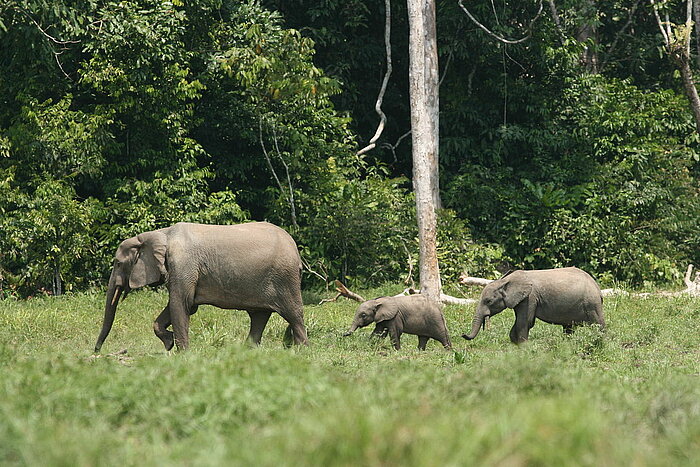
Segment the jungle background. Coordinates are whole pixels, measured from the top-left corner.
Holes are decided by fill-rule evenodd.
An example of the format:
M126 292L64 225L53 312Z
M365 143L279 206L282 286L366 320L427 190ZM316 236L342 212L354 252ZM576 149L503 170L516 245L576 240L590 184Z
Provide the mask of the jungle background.
M388 122L377 148L358 157L379 123L374 107L386 66L383 3L364 0L195 0L9 0L0 4L0 282L2 297L82 290L104 282L120 240L180 221L219 223L268 220L286 228L296 239L307 267L305 288L320 288L337 278L359 287L405 279L418 260L414 201L412 197L406 3L392 2L393 73L382 105ZM436 2L440 66L440 160L442 209L439 216L439 256L443 285L450 287L462 272L493 279L503 267L539 268L575 265L593 274L604 285L619 281L636 288L679 283L687 264L700 260L698 221L700 216L698 132L676 65L667 56L651 2L614 0L546 2L538 17L541 2L473 1L465 5L487 28L504 37L530 37L519 44L505 44L484 33L453 0ZM686 2L657 2L659 12L682 24ZM697 68L697 42L694 34L690 68ZM693 33L673 25L676 35Z

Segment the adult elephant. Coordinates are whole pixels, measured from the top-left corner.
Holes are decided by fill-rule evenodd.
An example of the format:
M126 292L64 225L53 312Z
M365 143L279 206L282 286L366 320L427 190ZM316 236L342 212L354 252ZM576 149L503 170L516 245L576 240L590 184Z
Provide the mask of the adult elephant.
M266 222L255 222L238 225L210 225L187 223L179 223L167 228L143 233L122 242L117 251L107 291L103 325L95 347L95 352L99 352L112 327L120 295L147 285L168 284L169 302L154 322L154 331L169 351L175 344L180 351L188 348L189 320L200 305L208 304L227 309L247 310L251 321L248 339L257 346L272 312L278 312L289 324L286 332L292 335L296 344L308 344L304 321L301 293L301 262L295 241L285 230Z

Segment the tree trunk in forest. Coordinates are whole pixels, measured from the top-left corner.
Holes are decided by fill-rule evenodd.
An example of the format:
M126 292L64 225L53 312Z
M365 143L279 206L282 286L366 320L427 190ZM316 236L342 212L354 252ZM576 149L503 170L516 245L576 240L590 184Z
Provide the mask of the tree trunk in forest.
M696 129L700 134L700 97L694 82L694 80L690 66L690 56L676 56L674 58L680 71L684 89L689 100L696 124Z
M696 54L697 66L700 67L700 0L692 0L692 5L693 15L696 37Z
M420 272L421 293L434 301L439 301L441 290L437 253L437 225L436 210L440 207L438 159L439 127L439 103L438 94L439 84L435 8L435 0L407 0L409 21L409 75L412 139L413 167L413 183L416 200L416 211L418 226L420 253Z
M684 89L689 101L696 125L696 131L700 132L700 97L697 90L690 65L691 61L690 47L692 31L692 18L695 5L694 0L687 0L686 5L686 18L684 24L674 24L669 21L668 12L665 12L665 20L662 21L658 7L655 0L649 0L653 8L654 13L659 29L664 40L665 48L671 59L680 72Z
M63 291L62 286L62 281L60 271L60 261L56 258L54 266L54 275L52 283L52 292L53 296L61 296Z
M597 41L597 33L595 25L595 21L597 14L596 6L593 0L584 0L581 13L583 17L583 21L578 28L576 32L576 40L580 42L588 42L592 40L595 44ZM581 56L581 61L587 73L598 74L598 54L594 47L587 45L584 50Z

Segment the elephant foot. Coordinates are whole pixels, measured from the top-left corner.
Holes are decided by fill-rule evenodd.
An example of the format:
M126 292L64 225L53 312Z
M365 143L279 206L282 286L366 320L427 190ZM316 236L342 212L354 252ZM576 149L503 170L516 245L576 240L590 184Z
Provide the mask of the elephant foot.
M166 351L171 351L173 348L175 343L174 339L174 335L173 332L169 331L165 331L165 332L161 334L157 334L157 336L163 343L165 347Z

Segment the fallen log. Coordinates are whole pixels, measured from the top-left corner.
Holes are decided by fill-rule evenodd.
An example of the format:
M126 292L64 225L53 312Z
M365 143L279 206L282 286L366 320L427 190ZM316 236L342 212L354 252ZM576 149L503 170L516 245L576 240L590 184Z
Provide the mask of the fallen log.
M337 295L333 298L322 299L319 305L329 302L334 302L342 296L358 302L363 302L367 300L360 295L349 290L343 283L336 279L334 282L336 286ZM476 303L478 300L454 297L446 294L440 294L440 302L444 304L463 305L470 305ZM396 296L419 294L420 290L411 288L407 288L399 294L395 295Z
M463 285L474 286L485 286L494 281L492 280L476 277L470 277L463 273L459 278L458 282Z

